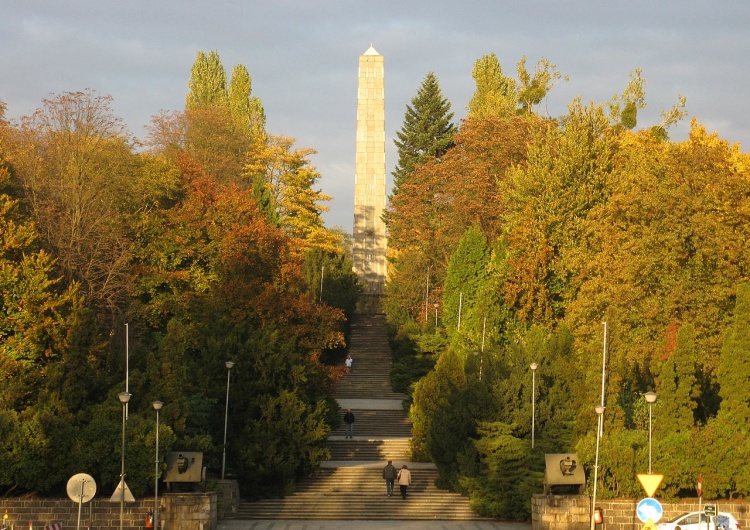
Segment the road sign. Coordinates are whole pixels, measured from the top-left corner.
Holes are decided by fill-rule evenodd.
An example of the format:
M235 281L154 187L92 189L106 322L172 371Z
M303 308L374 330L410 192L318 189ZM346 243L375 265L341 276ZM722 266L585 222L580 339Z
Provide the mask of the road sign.
M717 514L717 505L713 504L706 504L704 507L704 514L708 516L716 516Z
M641 522L648 523L648 522L655 523L659 521L663 514L663 509L659 501L649 497L641 500L638 504L636 510L637 515Z
M86 503L93 499L96 493L97 488L95 480L89 475L85 473L78 473L70 478L66 487L67 494L72 501L78 503Z
M652 497L664 478L664 475L660 474L637 474L638 479L645 491L648 497Z
M125 482L124 484L124 480L121 480L118 485L109 502L117 502L123 500L130 503L135 502L135 500L129 488ZM123 484L124 486L124 492L123 489Z

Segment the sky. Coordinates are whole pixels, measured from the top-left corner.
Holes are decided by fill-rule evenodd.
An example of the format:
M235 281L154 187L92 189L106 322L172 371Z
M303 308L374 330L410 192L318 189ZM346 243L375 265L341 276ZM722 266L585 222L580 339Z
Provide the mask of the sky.
M0 100L7 105L6 118L17 119L42 106L42 100L67 92L90 89L113 98L112 108L136 138L145 139L147 123L161 111L183 110L190 70L198 51L217 51L228 74L236 63L246 66L253 80L252 92L265 106L268 133L295 138L297 147L317 150L310 160L321 174L317 188L333 198L324 217L327 226L352 231L358 59L371 45L385 58L386 162L389 176L398 160L393 140L403 124L405 112L428 72L434 73L459 125L476 86L471 74L475 60L494 52L507 76L516 78L516 63L525 55L529 71L543 57L570 79L555 86L538 111L553 117L562 115L575 97L601 104L626 89L630 74L640 68L645 81L647 107L639 112L637 129L660 123L660 114L675 105L679 95L686 96L688 117L668 132L674 141L686 139L692 117L730 143L739 143L744 153L750 145L750 2L739 0L634 0L617 2L600 0L253 0L125 0L0 0Z

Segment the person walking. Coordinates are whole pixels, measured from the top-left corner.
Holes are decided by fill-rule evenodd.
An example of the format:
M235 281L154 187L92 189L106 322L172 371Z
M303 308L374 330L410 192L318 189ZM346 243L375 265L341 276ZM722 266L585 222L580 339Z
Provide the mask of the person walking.
M353 364L353 358L350 356L352 355L348 355L345 361L345 364L348 370L351 372Z
M347 411L344 415L343 419L345 424L345 438L353 438L353 424L355 420L354 414L352 413L351 409L347 409Z
M387 464L383 469L382 475L386 482L387 494L390 497L392 493L397 473L396 468L392 465L392 461L390 459Z
M400 489L400 493L403 499L406 500L407 490L408 487L411 483L411 474L408 469L406 464L404 464L398 473L397 478Z

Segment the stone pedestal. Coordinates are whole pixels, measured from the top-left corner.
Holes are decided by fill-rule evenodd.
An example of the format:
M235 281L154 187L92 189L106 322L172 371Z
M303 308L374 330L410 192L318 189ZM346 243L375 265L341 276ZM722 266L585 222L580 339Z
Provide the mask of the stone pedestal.
M219 489L218 508L218 519L232 519L236 518L240 500L239 487L236 480L218 480L217 483Z
M204 493L192 493L166 494L161 498L160 527L164 530L217 530L217 495L214 491Z

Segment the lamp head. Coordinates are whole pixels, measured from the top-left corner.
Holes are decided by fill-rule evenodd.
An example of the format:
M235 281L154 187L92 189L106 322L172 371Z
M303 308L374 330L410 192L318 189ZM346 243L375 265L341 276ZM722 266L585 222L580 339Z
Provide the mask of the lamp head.
M605 409L605 407L600 405L596 405L598 406L595 406L595 410L598 415L602 415Z
M118 394L118 398L123 405L128 403L128 402L131 397L133 395L127 392L122 392Z
M227 361L225 364L226 368L229 370L231 370L233 367L235 363L231 361Z
M658 396L655 392L651 391L644 393L644 397L647 402L647 403L652 404L656 401Z
M530 364L530 369L531 369L533 373L538 367L537 363L534 362Z
M163 402L157 400L152 403L153 407L156 411L158 411L162 408L163 404Z

